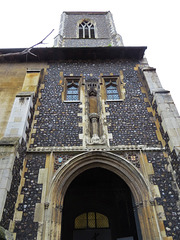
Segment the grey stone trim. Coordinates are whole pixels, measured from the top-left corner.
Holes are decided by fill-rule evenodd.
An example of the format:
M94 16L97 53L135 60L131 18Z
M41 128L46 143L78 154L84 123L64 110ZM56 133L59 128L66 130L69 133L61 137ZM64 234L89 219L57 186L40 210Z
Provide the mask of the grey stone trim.
M30 97L34 95L34 92L20 92L15 96L18 97Z
M88 11L66 11L62 13L65 13L63 14L72 15L98 15L96 14L101 15L105 15L109 12L107 11L102 11L96 12L92 11L94 12Z
M171 151L175 150L176 154L179 155L180 151L180 117L174 102L168 90L164 90L161 84L157 74L155 68L147 67L141 67L144 77L148 86L150 92L153 96L153 101L156 102L157 106L157 111L162 120L162 126L164 130L165 133L166 131L169 137L169 141L168 143Z
M81 103L81 101L80 100L76 100L72 101L73 100L65 100L62 102L67 103Z
M145 78L151 94L152 94L156 91L164 90L163 89L163 88L156 72L156 69L148 66L144 67L141 68L141 69L143 73Z
M15 137L4 137L0 139L0 146L14 146L18 144L19 140L19 138L17 137L13 138Z
M110 30L111 42L113 46L121 46L125 45L123 43L122 37L118 34L117 33L114 22L113 17L110 11L109 13L108 11L107 16L107 22L108 22L110 26Z
M27 69L27 73L40 73L42 69Z
M59 35L62 36L63 36L64 32L64 26L65 22L66 14L64 11L61 15L60 23L59 28Z
M0 226L0 239L14 240L13 233L12 233L9 231Z
M29 127L28 124L28 117L30 117L30 108L32 107L33 103L33 93L29 92L24 92L17 94L17 95L14 101L14 102L9 119L5 132L4 137L23 138L25 141L26 139L26 128Z
M5 203L6 199L7 193L10 189L11 185L12 177L12 170L13 168L16 155L16 147L18 143L19 138L2 138L0 142L0 222L1 220Z
M123 102L124 100L125 99L120 99L110 100L106 99L106 102Z
M116 146L104 147L97 145L99 146L80 147L82 146L76 147L41 147L29 148L27 151L27 153L40 152L48 153L55 152L78 152L97 151L107 151L105 152L112 151L132 151L130 150L137 151L161 151L166 149L158 145L156 146L138 145L128 145Z

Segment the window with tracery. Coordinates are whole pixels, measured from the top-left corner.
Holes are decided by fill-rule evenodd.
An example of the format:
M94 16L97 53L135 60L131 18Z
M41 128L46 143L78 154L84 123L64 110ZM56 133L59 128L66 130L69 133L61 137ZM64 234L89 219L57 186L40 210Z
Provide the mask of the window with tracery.
M61 72L61 76L60 85L63 87L61 97L62 95L62 101L65 102L75 102L75 101L79 102L81 97L80 92L81 94L82 84L83 80L81 76L63 76ZM84 83L83 84L84 86Z
M90 21L86 20L85 20L79 24L79 38L83 38L81 39L85 38L86 39L95 38L95 33L94 26Z
M88 229L101 228L109 228L109 222L108 217L100 213L96 212L87 212L85 213L84 213L75 218L74 227L76 229L85 229L90 228Z
M103 76L103 74L100 78L100 84L101 98L106 101L124 101L125 97L125 84L123 80L123 73L124 72L120 71L120 75L112 75L114 74L107 76Z
M118 93L116 80L112 79L106 79L105 83L106 87L107 100L118 100L119 98L119 93Z
M79 87L78 80L68 80L67 83L67 89L66 96L66 100L71 101L75 101L79 100Z

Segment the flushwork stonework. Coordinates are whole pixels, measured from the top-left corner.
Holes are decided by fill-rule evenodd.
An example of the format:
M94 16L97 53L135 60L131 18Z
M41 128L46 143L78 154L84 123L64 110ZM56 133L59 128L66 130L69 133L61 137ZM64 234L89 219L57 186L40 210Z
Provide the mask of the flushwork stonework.
M147 240L178 240L180 235L180 201L179 176L180 128L179 115L169 92L162 87L155 68L150 67L144 57L145 47L127 47L123 45L122 38L116 31L111 12L62 12L59 31L55 39L54 48L37 48L32 50L37 56L6 56L10 49L0 49L4 56L0 58L1 107L0 126L1 131L0 148L0 233L1 239L34 240L79 240L83 239L112 240L122 239Z

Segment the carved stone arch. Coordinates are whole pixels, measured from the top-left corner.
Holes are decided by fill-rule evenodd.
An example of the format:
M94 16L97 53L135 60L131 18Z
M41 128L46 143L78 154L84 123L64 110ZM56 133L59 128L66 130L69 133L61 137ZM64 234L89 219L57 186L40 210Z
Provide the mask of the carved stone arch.
M46 211L45 215L44 224L44 233L45 239L60 239L61 233L61 223L63 203L66 192L69 186L74 179L80 174L86 170L97 167L104 168L118 175L122 179L123 179L130 189L134 198L137 209L141 230L143 239L155 240L156 239L162 239L160 232L156 213L151 192L149 187L141 172L130 162L124 158L118 155L112 153L99 151L91 151L91 152L80 154L74 157L69 160L57 170L51 182L50 189L48 196L47 202L49 207Z
M53 198L54 200L59 198L60 192L59 190L63 188L64 195L68 187L71 182L82 172L91 168L97 167L101 167L111 171L115 173L124 180L129 187L135 199L136 204L139 204L143 202L148 200L149 191L148 186L143 176L137 168L130 162L124 158L120 156L110 153L98 151L92 151L94 152L84 153L76 156L72 158L56 171L56 173L53 178L51 184L49 196L49 201L52 197L53 192L57 194ZM66 180L66 182L63 181Z

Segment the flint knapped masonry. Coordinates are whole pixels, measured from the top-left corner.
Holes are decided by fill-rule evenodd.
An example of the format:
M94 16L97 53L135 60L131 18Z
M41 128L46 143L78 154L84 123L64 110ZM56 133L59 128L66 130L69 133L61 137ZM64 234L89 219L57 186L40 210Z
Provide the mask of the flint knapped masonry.
M0 239L33 240L79 240L83 239L112 240L152 240L178 240L180 235L180 201L179 178L180 127L179 116L169 91L163 88L157 75L155 68L149 66L144 54L147 47L124 46L122 38L116 31L111 12L62 12L59 30L52 48L34 48L30 50L33 54L19 55L10 55L5 53L24 51L21 49L0 49L1 54L7 54L0 58L0 87L1 92L0 139Z

